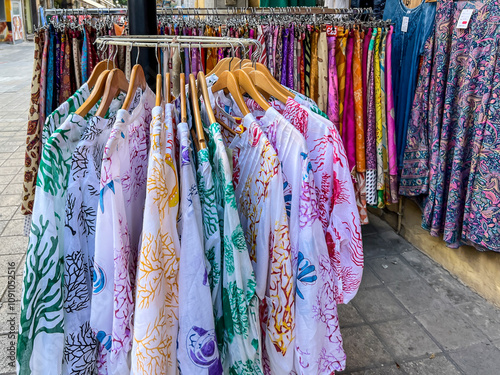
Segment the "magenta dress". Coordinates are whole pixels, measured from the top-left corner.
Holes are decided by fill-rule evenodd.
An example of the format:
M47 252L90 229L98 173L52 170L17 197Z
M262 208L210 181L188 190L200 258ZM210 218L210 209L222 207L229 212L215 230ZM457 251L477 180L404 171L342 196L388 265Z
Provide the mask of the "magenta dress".
M334 124L337 129L339 129L339 112L338 81L336 61L335 54L336 40L336 36L329 36L327 40L328 46L328 77L329 81L328 86L328 96L327 113L329 120Z
M356 159L355 157L356 151L355 121L354 90L352 72L354 45L354 35L352 30L348 37L346 52L346 92L344 100L343 124L344 124L342 134L343 141L346 151L349 164L349 168L352 172L356 165Z
M392 49L392 36L394 29L391 25L387 35L386 48L386 111L388 140L388 162L389 170L390 192L390 203L398 203L397 182L397 151L395 141L395 118L394 97L392 81L392 67L391 63Z

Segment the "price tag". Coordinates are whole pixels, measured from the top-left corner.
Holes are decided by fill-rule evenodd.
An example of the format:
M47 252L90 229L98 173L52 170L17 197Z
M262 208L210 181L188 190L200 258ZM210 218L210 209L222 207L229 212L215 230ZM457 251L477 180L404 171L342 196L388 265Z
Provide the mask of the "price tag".
M460 15L457 26L458 29L467 29L472 15L474 11L474 9L463 9Z
M336 27L335 27L331 25L326 25L326 28L327 36L336 36L337 34L337 32Z
M401 32L406 33L408 31L409 17L404 16L402 20Z

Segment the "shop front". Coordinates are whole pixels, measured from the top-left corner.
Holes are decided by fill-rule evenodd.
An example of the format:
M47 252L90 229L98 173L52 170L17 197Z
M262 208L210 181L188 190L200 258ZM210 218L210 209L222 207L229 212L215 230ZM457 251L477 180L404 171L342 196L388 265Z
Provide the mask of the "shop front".
M14 43L22 42L25 38L25 32L22 1L18 0L0 0L0 42L7 42Z

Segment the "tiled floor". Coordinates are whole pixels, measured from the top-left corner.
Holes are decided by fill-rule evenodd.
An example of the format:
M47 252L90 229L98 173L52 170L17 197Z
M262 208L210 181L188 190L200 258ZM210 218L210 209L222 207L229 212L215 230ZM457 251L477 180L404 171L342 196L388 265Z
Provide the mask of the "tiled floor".
M447 272L392 231L390 227L375 217L371 217L371 225L363 228L366 265L360 291L350 304L338 306L347 359L346 374L392 375L396 374L449 375L453 374L474 375L500 375L500 309L494 307L455 279ZM33 43L17 45L0 45L0 302L0 375L15 373L15 369L9 366L8 352L10 344L8 318L19 318L18 302L11 312L6 301L7 272L8 262L14 262L17 270L16 300L20 299L22 268L28 240L22 236L23 218L19 212L26 127L29 107Z

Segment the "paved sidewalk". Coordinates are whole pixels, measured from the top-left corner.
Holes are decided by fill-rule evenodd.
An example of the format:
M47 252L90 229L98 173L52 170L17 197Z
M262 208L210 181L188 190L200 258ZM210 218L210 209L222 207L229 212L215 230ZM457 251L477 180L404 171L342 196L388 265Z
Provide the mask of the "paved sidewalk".
M16 370L10 366L11 360L8 356L13 354L10 349L12 338L9 334L13 331L17 333L19 318L19 301L21 294L24 257L27 246L27 238L23 236L24 218L20 212L20 205L22 188L26 133L29 107L34 47L34 43L22 43L16 46L0 44L0 299L0 373L11 373ZM16 302L11 304L13 311L9 308L7 291L8 276L13 264L16 273L15 298ZM10 320L15 317L15 324Z
M347 359L347 369L343 374L359 375L363 374L378 375L409 374L436 375L500 375L500 309L489 303L453 277L444 269L395 233L389 225L376 217L370 216L371 225L363 228L365 263L364 274L360 290L350 305L339 305L339 314Z
M450 375L500 375L500 309L494 307L455 279L451 275L396 234L391 228L376 217L371 217L371 225L363 228L366 265L360 292L350 304L338 306L347 359L347 368L344 374L391 375L395 374ZM0 375L13 374L15 369L9 366L10 327L7 320L15 316L17 331L23 265L28 240L22 236L24 219L19 213L27 119L29 107L33 43L24 43L18 46L0 45L0 323ZM17 271L15 311L9 311L6 293L9 262L14 262Z

